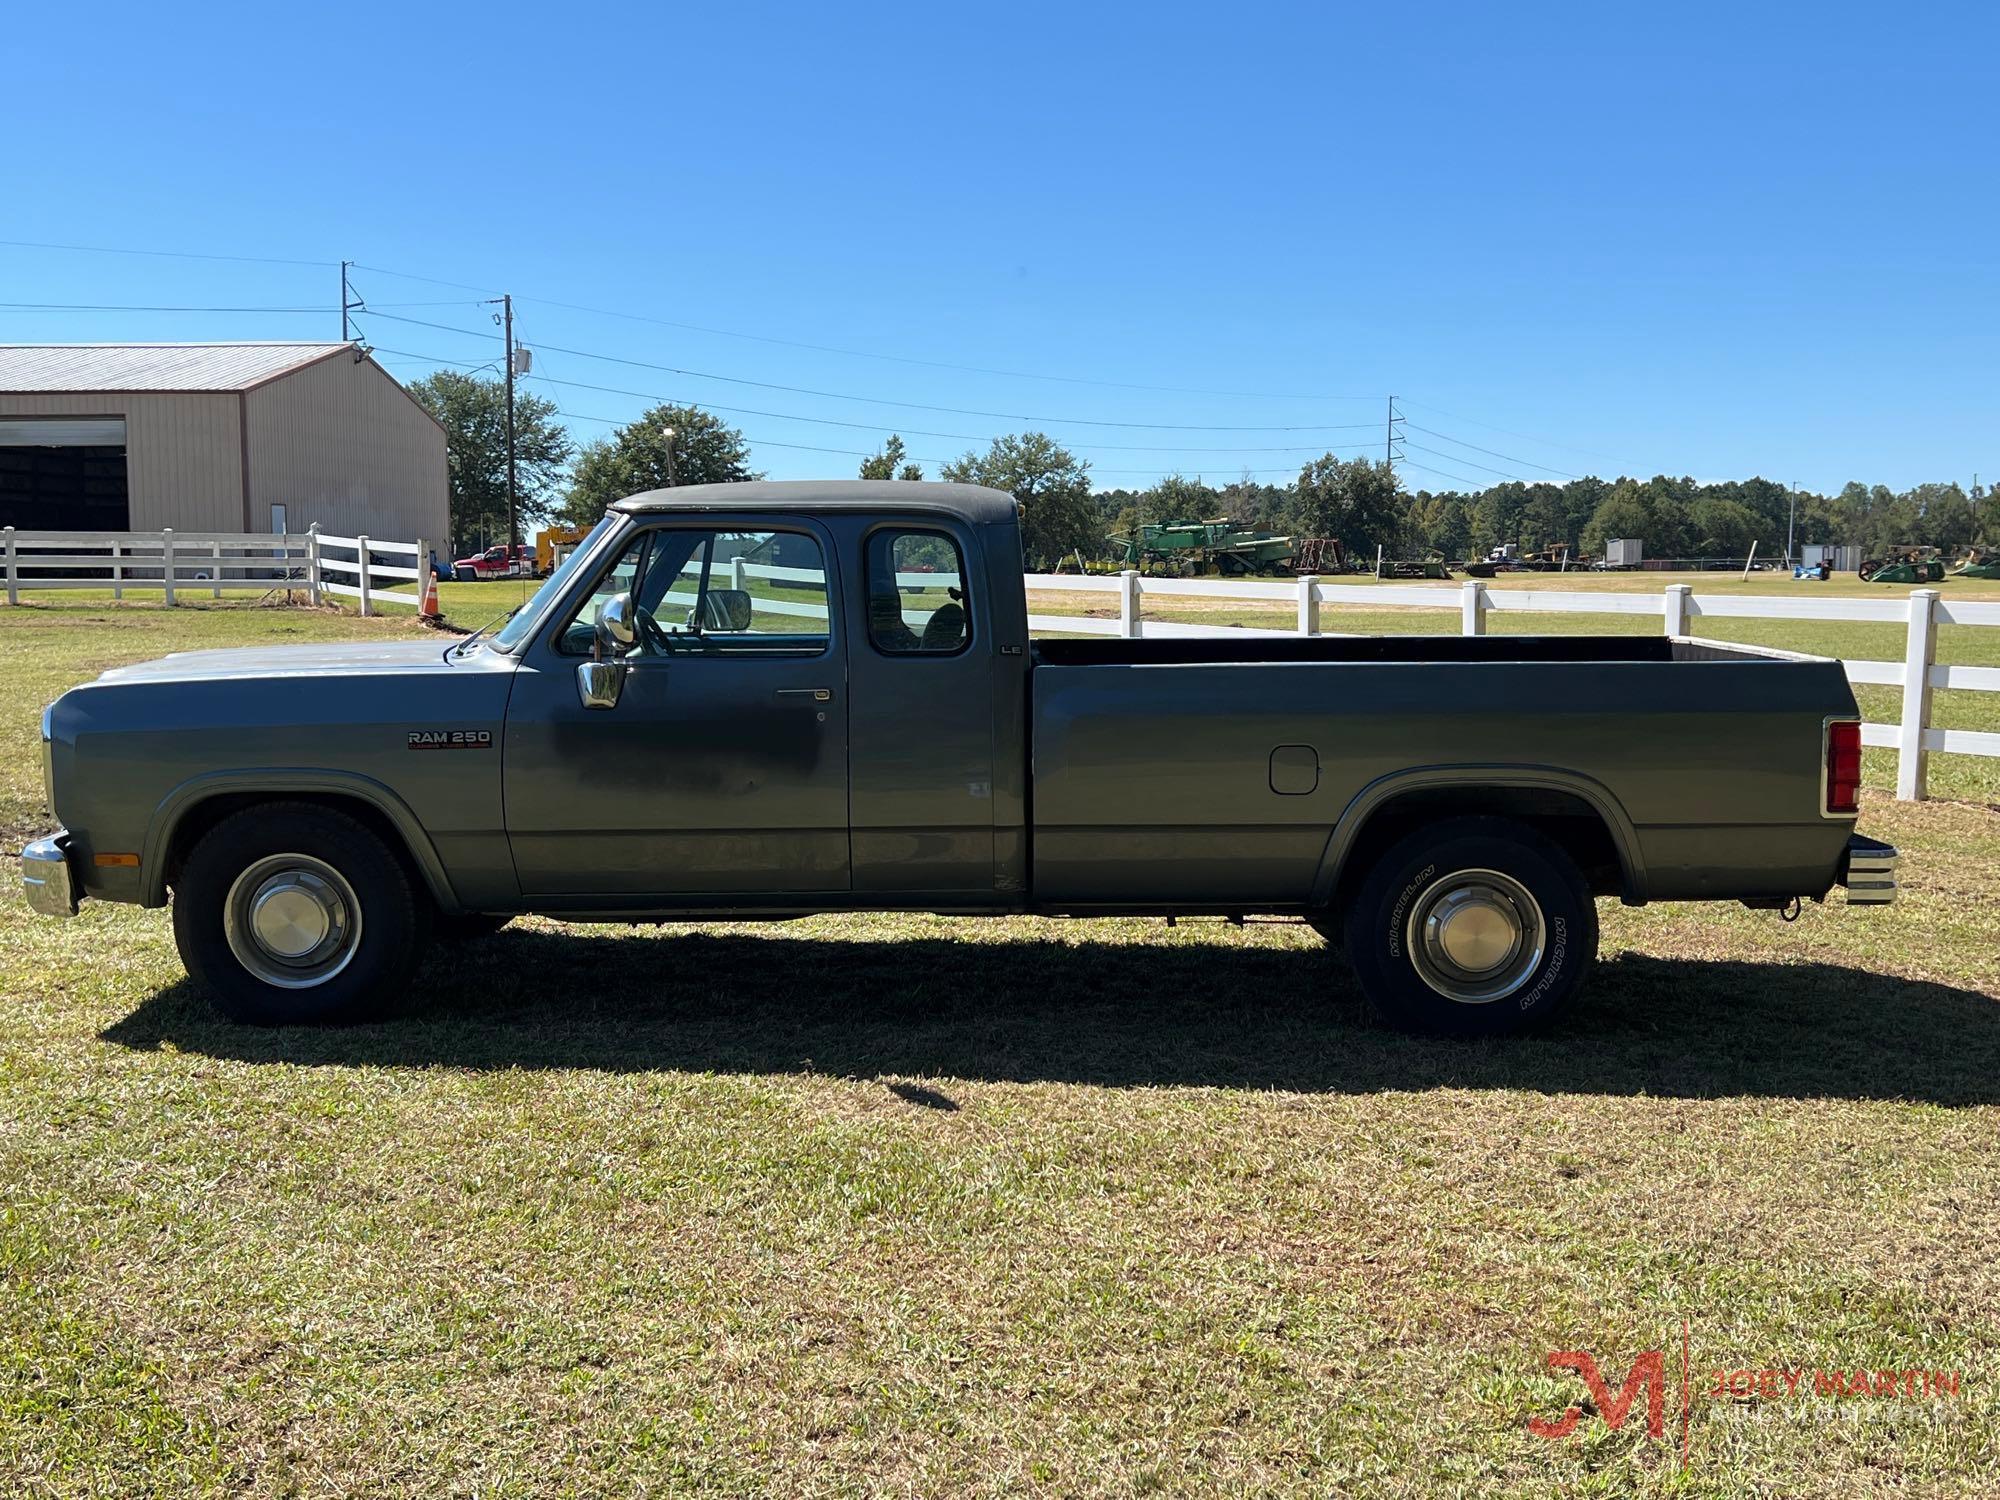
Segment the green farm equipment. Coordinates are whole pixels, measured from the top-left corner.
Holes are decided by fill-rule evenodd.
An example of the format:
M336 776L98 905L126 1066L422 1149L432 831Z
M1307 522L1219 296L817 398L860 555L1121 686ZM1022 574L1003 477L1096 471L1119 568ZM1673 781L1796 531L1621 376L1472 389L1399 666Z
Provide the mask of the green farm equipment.
M1950 576L1984 580L2000 580L2000 548L1973 546Z
M1422 559L1385 559L1381 565L1378 577L1396 579L1449 579L1453 576L1451 567L1441 554L1434 552Z
M1118 558L1124 567L1160 566L1181 574L1218 574L1234 576L1277 573L1291 562L1295 550L1291 539L1221 518L1207 521L1173 521L1163 525L1143 524L1136 533L1116 534L1109 539L1118 545Z
M1945 564L1934 547L1906 547L1892 550L1886 559L1864 561L1857 571L1861 581L1894 584L1913 584L1942 581L1945 575Z

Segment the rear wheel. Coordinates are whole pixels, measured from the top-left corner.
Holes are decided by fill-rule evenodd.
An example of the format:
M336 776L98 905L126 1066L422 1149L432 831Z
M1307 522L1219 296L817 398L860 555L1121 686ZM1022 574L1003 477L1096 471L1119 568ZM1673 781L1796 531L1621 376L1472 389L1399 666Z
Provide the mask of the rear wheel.
M414 967L423 931L423 909L399 860L373 831L344 813L308 803L273 803L234 813L204 835L189 854L174 886L173 917L177 945L190 974L208 990L223 1013L237 1022L262 1025L346 1022L381 1012L399 998Z
M1461 818L1416 831L1391 848L1368 872L1345 918L1346 950L1364 994L1385 1022L1402 1028L1460 1035L1498 1035L1548 1025L1574 1000L1597 954L1596 910L1581 872L1565 851L1532 828L1500 818Z

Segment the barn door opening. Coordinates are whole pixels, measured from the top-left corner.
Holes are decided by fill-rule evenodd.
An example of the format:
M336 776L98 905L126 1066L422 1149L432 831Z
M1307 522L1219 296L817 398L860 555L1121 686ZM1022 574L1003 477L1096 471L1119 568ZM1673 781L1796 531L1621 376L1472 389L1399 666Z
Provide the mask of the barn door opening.
M0 526L11 525L22 531L126 531L129 525L125 421L122 417L0 417Z

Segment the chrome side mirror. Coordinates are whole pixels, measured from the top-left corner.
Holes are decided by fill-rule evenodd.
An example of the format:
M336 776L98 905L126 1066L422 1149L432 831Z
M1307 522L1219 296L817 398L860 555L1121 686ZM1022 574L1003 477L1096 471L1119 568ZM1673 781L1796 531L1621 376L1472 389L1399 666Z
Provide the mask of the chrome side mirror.
M608 710L617 707L628 668L623 661L592 661L579 662L576 669L577 689L581 704L585 709Z
M599 608L594 625L596 638L603 654L614 657L630 650L637 642L636 608L631 593L621 593L605 601Z

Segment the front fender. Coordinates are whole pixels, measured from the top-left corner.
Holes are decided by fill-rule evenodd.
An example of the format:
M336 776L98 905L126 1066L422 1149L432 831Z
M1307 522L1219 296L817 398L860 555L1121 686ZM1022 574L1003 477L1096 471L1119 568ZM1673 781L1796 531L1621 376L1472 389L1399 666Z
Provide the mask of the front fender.
M337 796L362 801L386 818L403 841L430 892L443 911L453 914L463 909L428 833L404 800L387 785L361 774L316 768L211 771L181 782L160 801L149 821L140 868L146 873L140 903L152 909L166 904L166 853L181 822L200 804L216 796L249 794Z
M1603 784L1584 774L1556 767L1472 764L1417 767L1392 773L1366 785L1348 802L1331 834L1312 887L1312 905L1323 908L1332 901L1347 858L1371 816L1396 799L1412 792L1439 789L1467 790L1526 789L1554 791L1574 796L1598 813L1615 847L1629 903L1638 904L1646 899L1646 879L1636 831L1617 797ZM1494 811L1505 813L1504 803Z

